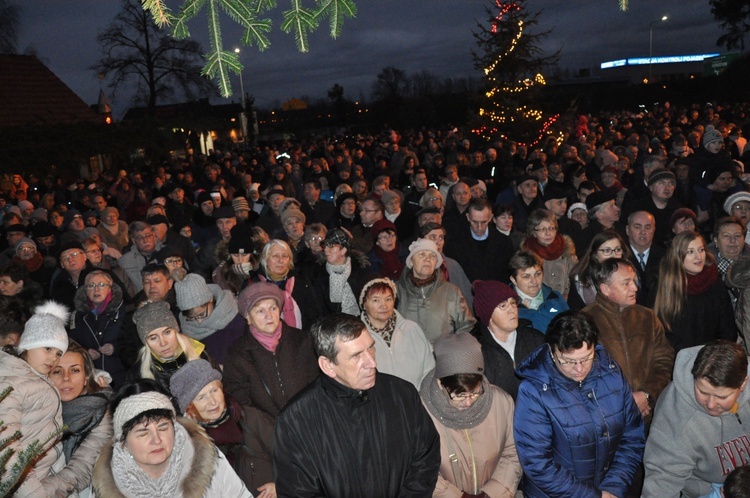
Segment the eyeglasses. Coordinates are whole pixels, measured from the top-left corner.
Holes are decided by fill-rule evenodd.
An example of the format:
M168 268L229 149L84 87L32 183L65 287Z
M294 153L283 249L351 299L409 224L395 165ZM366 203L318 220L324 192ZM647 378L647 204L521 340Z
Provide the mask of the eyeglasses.
M553 360L557 361L560 366L564 367L568 367L583 366L594 360L594 356L595 357L593 352L586 357L579 360L570 360L564 359L557 357L553 354Z
M178 257L169 257L171 258L166 258L164 261L165 264L169 264L172 265L182 263L182 258Z
M482 385L479 392L469 393L457 393L459 394L452 393L446 390L450 399L452 400L456 400L460 401L465 400L474 400L478 398L485 393L483 385Z
M76 258L82 254L80 251L75 251L68 254L60 257L61 261L69 261Z
M97 283L93 283L85 285L86 290L95 290L98 286L98 288L103 289L107 287L111 287L112 286L108 283L104 282L101 282Z
M518 301L514 298L510 298L503 302L499 304L498 304L496 308L498 308L502 311L507 311L511 309L514 309L518 307Z
M382 233L384 234L380 234L377 238L377 240L382 241L386 241L391 240L396 238L396 235L391 233Z
M210 313L210 303L207 303L204 310L202 312L194 314L189 316L185 313L183 313L184 318L188 321L194 321L206 319Z
M609 256L613 254L620 255L624 252L622 247L618 247L614 248L602 248L597 251L600 252L606 256Z
M35 252L36 250L36 248L34 246L26 244L27 245L23 245L17 249L19 250L17 251L26 252Z
M534 229L535 232L539 233L543 233L547 234L554 233L557 231L557 227L539 227Z
M101 253L101 249L99 248L94 248L85 251L85 254L92 254Z
M143 235L135 237L135 240L139 242L142 242L151 239L152 239L156 236L153 234L146 234L148 235Z
M368 209L362 208L361 207L360 212L371 213L377 212L380 210L378 209Z
M750 206L737 204L732 207L732 210L736 210L741 212L744 213L750 212Z
M308 239L309 241L310 242L317 243L319 244L324 238L320 236L313 236Z

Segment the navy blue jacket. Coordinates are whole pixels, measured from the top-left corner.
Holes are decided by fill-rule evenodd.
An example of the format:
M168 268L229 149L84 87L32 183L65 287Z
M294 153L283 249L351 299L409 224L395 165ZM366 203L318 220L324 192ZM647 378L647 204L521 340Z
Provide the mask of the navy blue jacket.
M535 350L517 369L517 375L523 379L519 388L514 419L514 432L517 452L524 472L524 496L528 498L557 497L600 498L603 490L617 496L624 496L642 459L645 442L643 419L634 401L632 393L619 367L600 345L595 348L596 357L589 375L579 383L564 376L552 360L549 347L546 343Z

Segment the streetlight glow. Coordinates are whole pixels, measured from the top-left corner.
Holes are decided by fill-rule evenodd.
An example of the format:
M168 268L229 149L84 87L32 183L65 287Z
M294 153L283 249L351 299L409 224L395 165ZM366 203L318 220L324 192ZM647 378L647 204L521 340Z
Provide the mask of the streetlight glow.
M655 23L667 21L669 16L663 15L660 20L656 21L649 22L649 70L648 83L652 83L652 66L651 61L652 57L653 37L653 26Z

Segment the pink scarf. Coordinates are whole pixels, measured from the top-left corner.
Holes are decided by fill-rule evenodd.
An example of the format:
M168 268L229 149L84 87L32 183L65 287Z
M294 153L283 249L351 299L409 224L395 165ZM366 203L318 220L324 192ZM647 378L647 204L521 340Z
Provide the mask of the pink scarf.
M286 324L294 328L301 328L301 312L298 305L292 297L292 293L295 283L295 277L289 277L280 288L284 294L284 304L282 308L281 317ZM259 274L259 278L264 282L270 281L272 283L279 285L279 282L275 282L266 278L265 276Z
M253 336L264 348L273 353L274 353L278 345L279 341L281 337L282 329L282 323L280 322L273 334L269 335L261 332L257 330L254 326L250 325L249 327L250 331Z
M90 308L95 316L98 316L102 314L113 299L113 294L111 290L103 302L96 307L93 302L87 298L89 308Z

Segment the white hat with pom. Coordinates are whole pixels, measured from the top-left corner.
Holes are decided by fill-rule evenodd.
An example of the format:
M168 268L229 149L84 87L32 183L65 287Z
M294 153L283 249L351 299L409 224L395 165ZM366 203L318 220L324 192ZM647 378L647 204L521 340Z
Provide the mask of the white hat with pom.
M26 323L17 348L19 353L27 350L44 347L51 347L59 349L64 353L66 352L69 344L68 335L65 328L69 315L68 309L63 305L54 301L48 301L36 307L33 314Z

